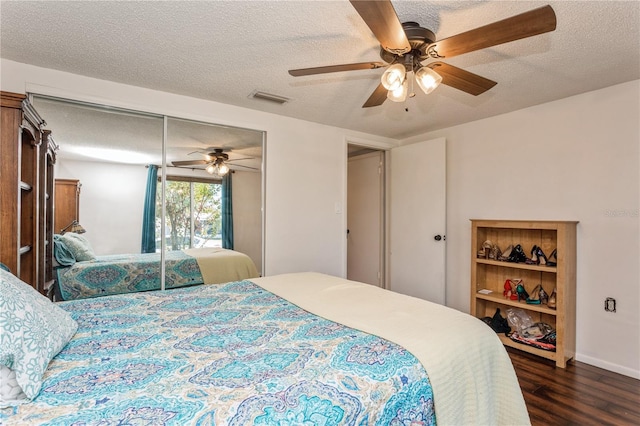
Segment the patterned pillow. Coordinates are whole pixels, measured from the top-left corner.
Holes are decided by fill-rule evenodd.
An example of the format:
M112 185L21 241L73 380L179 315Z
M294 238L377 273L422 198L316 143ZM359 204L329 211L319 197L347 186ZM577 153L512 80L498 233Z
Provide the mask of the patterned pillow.
M61 235L61 239L64 244L73 255L78 262L83 261L89 261L96 260L95 254L91 246L86 238L79 234L69 232Z
M8 272L0 270L0 363L15 372L16 380L27 398L32 399L37 396L42 384L42 377L50 361L67 343L75 333L77 329L77 324L68 313L57 306L30 286Z

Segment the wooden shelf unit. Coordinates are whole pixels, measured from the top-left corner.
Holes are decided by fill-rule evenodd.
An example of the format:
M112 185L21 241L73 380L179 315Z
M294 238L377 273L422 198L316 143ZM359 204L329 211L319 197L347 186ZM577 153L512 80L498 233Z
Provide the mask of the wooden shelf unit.
M497 308L501 308L501 314L506 317L506 310L511 307L520 308L528 312L535 322L544 322L556 328L556 352L539 349L513 341L503 334L499 335L502 342L506 345L555 361L558 367L565 368L567 362L575 356L576 270L576 221L541 221L485 220L472 219L471 268L471 314L479 318L493 316ZM477 253L487 239L504 251L510 245L520 244L528 257L534 244L539 246L548 257L557 248L557 266L531 265L478 258ZM545 305L535 305L507 299L503 296L504 284L507 279L522 279L525 289L530 293L540 283L549 295L556 289L556 309L552 309ZM491 290L489 294L477 293L482 289Z

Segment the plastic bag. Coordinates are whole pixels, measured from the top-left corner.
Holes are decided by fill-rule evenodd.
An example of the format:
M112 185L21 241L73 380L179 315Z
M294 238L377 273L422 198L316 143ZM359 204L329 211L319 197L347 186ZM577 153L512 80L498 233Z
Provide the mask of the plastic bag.
M528 313L522 309L518 308L510 308L506 310L507 315L507 319L509 324L513 330L521 334L528 328L534 325L534 321Z

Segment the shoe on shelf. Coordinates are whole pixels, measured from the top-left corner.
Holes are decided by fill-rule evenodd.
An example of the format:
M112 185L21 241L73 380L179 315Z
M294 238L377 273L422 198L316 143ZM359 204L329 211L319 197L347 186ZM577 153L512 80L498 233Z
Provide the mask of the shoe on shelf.
M540 296L541 294L540 289L542 288L541 285L537 285L534 289L530 295L526 300L527 305L528 304L541 304L541 300Z
M498 260L505 261L509 261L509 259L513 250L513 245L509 245L498 259Z
M508 261L514 263L520 263L524 262L528 259L527 258L520 244L517 244L517 245L513 247L509 256Z
M504 284L504 287L503 296L509 300L514 292L514 290L511 285L511 281L508 279L507 279Z
M515 280L507 279L504 284L504 290L503 294L507 299L514 300L518 300L518 295L516 289L516 287L521 280Z
M539 295L539 299L541 304L547 304L548 306L549 296L541 285L540 286Z
M547 266L553 267L557 266L557 249L554 249L549 256L548 260L547 261Z
M544 265L548 264L547 263L547 258L541 248L536 246L536 250L537 264Z
M529 295L526 291L523 284L521 282L517 285L516 290L517 296L517 300L520 301L521 299L526 301L529 297Z
M497 260L496 255L496 249L498 253L500 249L494 244L490 240L486 240L482 245L477 255L478 258Z
M502 255L501 249L496 245L494 244L491 248L489 252L489 259L492 260L499 260Z
M549 297L548 302L547 304L549 308L554 309L556 309L557 301L557 297L556 288L554 288L554 289Z

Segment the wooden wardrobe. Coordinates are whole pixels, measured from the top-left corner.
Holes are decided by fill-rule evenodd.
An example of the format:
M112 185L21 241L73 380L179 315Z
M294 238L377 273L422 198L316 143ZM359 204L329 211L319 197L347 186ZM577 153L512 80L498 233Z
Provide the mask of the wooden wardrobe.
M46 123L32 106L25 95L6 92L0 92L1 103L0 150L0 262L6 265L11 272L43 294L48 294L54 281L52 262L53 250L53 172L57 147L49 131L44 129Z
M55 233L61 233L64 228L68 226L74 221L79 221L79 200L81 184L77 179L55 179L55 210L54 227Z

